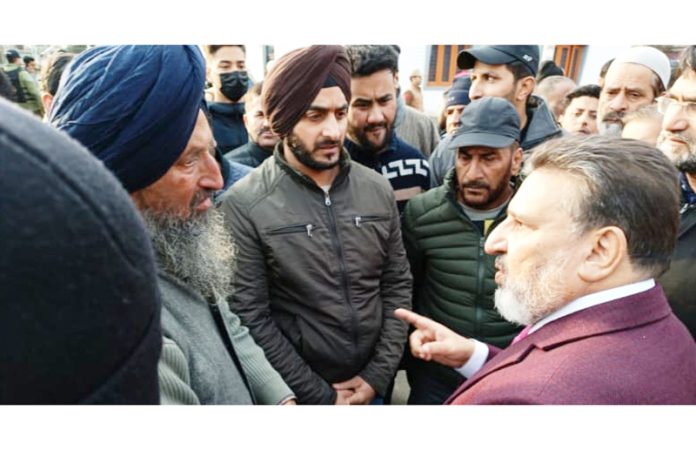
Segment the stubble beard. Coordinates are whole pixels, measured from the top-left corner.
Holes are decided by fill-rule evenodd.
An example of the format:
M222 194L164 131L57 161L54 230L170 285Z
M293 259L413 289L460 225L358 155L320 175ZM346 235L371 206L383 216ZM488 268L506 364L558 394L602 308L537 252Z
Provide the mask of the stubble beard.
M660 133L656 146L671 160L678 170L692 174L696 174L696 141L689 136L683 133L675 133L664 131ZM686 151L678 154L667 144L663 149L663 144L671 137L676 137L682 140L686 143L687 147Z

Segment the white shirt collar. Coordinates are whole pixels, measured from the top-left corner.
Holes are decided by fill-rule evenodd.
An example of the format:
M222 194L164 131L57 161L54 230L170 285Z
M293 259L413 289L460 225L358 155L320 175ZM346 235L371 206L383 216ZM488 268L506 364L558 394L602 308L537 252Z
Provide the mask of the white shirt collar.
M632 295L649 290L655 286L655 281L653 278L646 280L601 291L578 298L565 305L542 319L533 325L529 331L530 334L536 331L545 325L560 318L585 309Z

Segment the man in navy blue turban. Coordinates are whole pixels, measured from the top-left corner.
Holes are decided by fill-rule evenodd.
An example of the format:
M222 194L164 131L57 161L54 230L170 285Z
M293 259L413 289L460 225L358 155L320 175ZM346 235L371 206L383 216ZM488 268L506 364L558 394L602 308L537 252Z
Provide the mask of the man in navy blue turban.
M224 186L216 157L215 144L203 101L205 70L201 52L196 46L120 46L93 48L75 58L62 80L50 114L50 122L82 143L112 171L126 189L145 220L159 264L158 283L162 296L162 330L164 341L159 367L160 394L163 403L247 404L255 402L277 404L293 399L293 394L225 302L230 293L234 248L229 234L222 225L222 216L213 206L213 194Z

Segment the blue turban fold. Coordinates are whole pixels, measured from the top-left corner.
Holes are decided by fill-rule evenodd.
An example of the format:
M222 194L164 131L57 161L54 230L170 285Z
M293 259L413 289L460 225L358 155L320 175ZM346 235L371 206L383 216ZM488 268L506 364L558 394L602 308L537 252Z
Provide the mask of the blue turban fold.
M204 107L205 62L197 46L105 46L90 49L76 57L63 75L49 118L51 124L64 131L84 145L110 169L130 193L149 186L165 174L183 152L193 131L199 110Z

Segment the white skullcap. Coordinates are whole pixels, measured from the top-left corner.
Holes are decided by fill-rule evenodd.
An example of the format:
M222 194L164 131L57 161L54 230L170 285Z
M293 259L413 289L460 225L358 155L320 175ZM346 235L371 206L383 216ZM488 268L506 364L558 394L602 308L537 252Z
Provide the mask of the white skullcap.
M640 64L652 70L661 80L665 88L667 88L671 74L671 69L668 57L662 52L654 47L644 46L633 47L620 54L616 58L612 64L617 63L631 63Z

